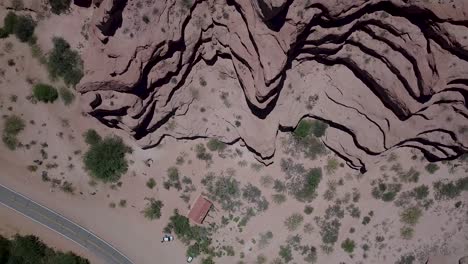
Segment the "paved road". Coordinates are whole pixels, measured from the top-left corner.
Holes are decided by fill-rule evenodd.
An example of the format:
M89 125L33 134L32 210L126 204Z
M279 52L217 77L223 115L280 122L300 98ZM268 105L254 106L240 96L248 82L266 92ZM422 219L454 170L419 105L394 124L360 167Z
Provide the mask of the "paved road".
M6 187L0 184L0 203L39 223L71 240L89 250L104 259L106 263L115 264L132 264L132 261L130 260L123 254L100 238L84 228L53 211Z

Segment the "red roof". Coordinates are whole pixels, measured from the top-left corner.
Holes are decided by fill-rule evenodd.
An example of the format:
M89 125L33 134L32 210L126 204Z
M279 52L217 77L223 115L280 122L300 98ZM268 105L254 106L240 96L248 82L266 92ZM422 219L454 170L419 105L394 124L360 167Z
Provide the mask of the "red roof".
M200 195L195 202L192 207L188 215L188 218L198 224L202 224L204 220L212 206L212 202Z

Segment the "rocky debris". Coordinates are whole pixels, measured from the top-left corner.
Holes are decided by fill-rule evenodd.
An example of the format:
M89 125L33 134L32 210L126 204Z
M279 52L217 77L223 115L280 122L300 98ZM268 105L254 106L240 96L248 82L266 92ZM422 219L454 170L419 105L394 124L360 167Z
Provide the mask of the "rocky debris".
M126 130L144 147L154 147L166 136L184 139L214 136L227 143L240 140L265 163L274 155L277 129L293 129L301 118L317 118L330 124L323 142L347 161L350 166L365 171L365 165L392 148L417 148L431 161L455 158L468 150L468 113L468 4L462 0L446 1L312 0L308 1L290 0L172 0L162 1L104 0L94 12L88 48L84 55L86 74L77 88L84 96L90 114L108 126ZM317 98L312 106L310 98Z

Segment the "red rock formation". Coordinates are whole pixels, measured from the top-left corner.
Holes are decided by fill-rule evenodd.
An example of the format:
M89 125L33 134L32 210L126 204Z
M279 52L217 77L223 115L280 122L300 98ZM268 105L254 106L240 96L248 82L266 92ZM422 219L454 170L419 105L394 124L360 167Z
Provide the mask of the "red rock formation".
M148 1L104 0L94 13L90 46L84 56L86 75L77 88L88 101L90 114L109 126L126 130L144 147L155 146L165 135L180 138L217 137L226 142L241 140L262 159L267 160L274 154L277 129L292 129L302 117L314 117L327 122L331 127L324 138L324 143L348 161L351 167L363 169L368 161L392 148L407 147L419 149L430 160L454 158L467 151L468 142L467 101L468 93L468 4L462 0L441 3L413 0L400 1L330 0L210 0L202 1L190 0Z

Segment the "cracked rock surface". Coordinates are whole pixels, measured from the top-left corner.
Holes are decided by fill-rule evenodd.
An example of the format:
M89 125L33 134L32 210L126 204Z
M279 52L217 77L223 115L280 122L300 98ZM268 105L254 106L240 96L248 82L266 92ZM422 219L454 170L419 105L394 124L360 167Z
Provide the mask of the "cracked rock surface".
M327 147L339 154L353 168L365 170L367 163L393 148L416 148L432 161L455 158L468 150L468 2L462 0L444 1L407 0L403 1L357 0L176 0L158 1L104 0L95 2L88 49L84 53L85 76L77 88L84 96L87 112L108 126L127 131L144 147L154 147L166 136L184 139L203 137L216 137L227 143L240 140L261 159L267 162L274 154L278 130L294 128L300 119L310 117L322 120L330 125L323 140Z

